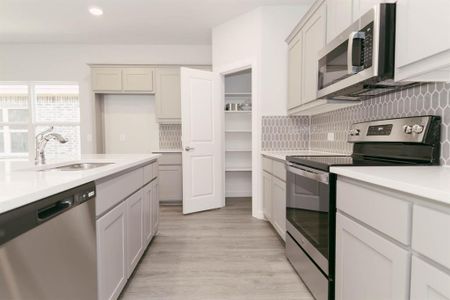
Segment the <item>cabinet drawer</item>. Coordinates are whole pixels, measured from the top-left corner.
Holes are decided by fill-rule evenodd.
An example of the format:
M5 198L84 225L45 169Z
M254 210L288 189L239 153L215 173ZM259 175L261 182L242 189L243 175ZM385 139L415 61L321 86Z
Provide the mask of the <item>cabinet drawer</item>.
M162 153L162 155L159 159L159 164L162 165L181 165L182 163L182 154L180 153Z
M272 173L272 164L273 160L265 157L263 157L262 160L262 164L263 170L265 170L267 172Z
M98 216L102 214L136 191L143 186L144 180L143 167L138 169L134 170L112 178L107 178L96 182L97 197L96 198L96 215Z
M272 165L272 174L280 179L284 181L286 181L286 170L285 165L284 163L279 161L273 160Z
M412 261L411 286L410 299L415 300L441 300L450 299L450 275L440 270L418 258L413 256Z
M450 215L442 212L416 205L414 205L413 212L412 246L413 249L432 259L450 269Z
M392 193L371 186L367 186L356 182L339 179L337 183L337 209L346 213L406 245L410 245L411 203L398 198Z

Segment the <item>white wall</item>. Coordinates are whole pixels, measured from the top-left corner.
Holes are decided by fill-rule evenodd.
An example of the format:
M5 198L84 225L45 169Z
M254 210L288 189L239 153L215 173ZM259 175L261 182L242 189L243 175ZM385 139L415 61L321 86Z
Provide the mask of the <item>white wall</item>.
M137 64L211 64L211 47L207 45L81 45L59 44L20 44L10 45L2 44L0 48L0 81L67 81L78 82L80 86L81 112L81 144L83 153L93 153L95 144L93 115L94 108L90 92L90 77L88 63Z
M155 104L155 95L104 95L103 100L104 140L105 153L149 153L159 149L159 126L157 122Z
M252 215L259 218L264 218L262 208L261 147L261 117L265 115L286 115L287 89L287 45L284 40L310 7L307 5L287 5L283 6L265 6L242 15L214 28L212 35L212 52L213 70L217 72L226 72L230 69L236 68L240 64L252 64L252 102L253 106L252 121L252 166L253 170L252 179L253 198L252 203Z

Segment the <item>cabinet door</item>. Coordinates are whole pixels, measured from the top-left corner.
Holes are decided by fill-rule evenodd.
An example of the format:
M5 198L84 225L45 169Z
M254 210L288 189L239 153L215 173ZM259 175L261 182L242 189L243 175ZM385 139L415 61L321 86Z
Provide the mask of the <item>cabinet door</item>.
M360 17L371 9L377 4L387 2L384 0L353 0L353 21L357 21Z
M271 221L272 219L272 194L271 190L272 186L272 175L263 171L263 212L266 218Z
M378 299L389 300L397 300L408 299L409 267L409 252L389 241L383 237L357 223L338 213L336 221L336 299L345 300Z
M126 283L127 279L127 264L126 253L127 243L126 239L127 229L127 211L126 202L119 205L97 220L96 226L97 236L97 255L98 277L98 296L100 300L111 299L117 299L119 295Z
M327 43L335 38L349 26L352 24L352 8L353 0L328 0L326 4L327 5L326 12L326 27Z
M158 177L153 183L153 197L152 201L153 205L152 216L152 225L153 237L157 234L159 226L160 211L159 192L160 194L159 181Z
M173 166L166 166L160 165L159 168L160 197L160 202L169 201L182 201L183 197L182 182L182 166L177 165Z
M154 184L150 183L143 187L142 192L143 190L144 204L144 210L143 215L144 213L143 222L143 232L144 248L148 245L151 240L153 236L152 222L153 204L153 200L154 194L153 185Z
M303 69L302 80L302 104L317 99L318 83L318 52L325 46L326 38L326 8L324 4L322 4L306 23L302 30L303 32L303 61L302 65Z
M181 102L180 79L180 68L174 68L172 69L158 69L157 74L156 83L157 87L156 92L156 107L158 120L162 121L173 120L181 120Z
M272 177L272 185L271 189L272 195L272 223L276 230L282 238L285 241L286 227L286 183L276 177Z
M395 80L402 80L433 81L450 81L450 34L447 32L450 27L450 18L447 16L450 11L450 1L446 0L434 0L430 1L416 0L398 0L396 11L396 67Z
M122 68L92 68L92 91L122 91Z
M288 52L288 110L296 107L302 104L302 100L302 61L303 46L302 39L302 32L299 32L295 38L290 42Z
M144 199L142 189L137 192L131 196L125 201L127 205L127 256L128 276L130 276L140 259L143 253L144 247L143 238L144 227L143 229L144 221Z
M418 258L413 256L412 262L411 285L411 300L450 300L450 274L442 271Z
M153 92L153 69L149 68L123 68L123 90L131 92Z

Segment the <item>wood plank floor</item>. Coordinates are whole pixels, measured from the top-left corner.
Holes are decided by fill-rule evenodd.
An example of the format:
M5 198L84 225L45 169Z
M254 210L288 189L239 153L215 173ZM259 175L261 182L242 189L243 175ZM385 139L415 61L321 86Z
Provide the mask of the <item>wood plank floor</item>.
M162 206L159 235L155 238L121 296L122 300L161 299L182 300L197 299L213 300L226 299L260 299L264 300L283 299L313 299L285 257L283 245L269 223L251 217L251 202L249 198L229 198L225 208L184 216L182 215L180 206Z

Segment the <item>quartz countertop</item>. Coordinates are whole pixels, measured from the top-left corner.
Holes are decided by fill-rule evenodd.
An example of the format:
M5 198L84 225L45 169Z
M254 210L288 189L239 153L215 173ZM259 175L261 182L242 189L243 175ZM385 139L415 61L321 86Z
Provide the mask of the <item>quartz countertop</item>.
M181 153L182 151L182 149L161 149L152 151L154 153Z
M267 157L274 159L285 161L287 156L297 155L300 156L331 156L336 155L340 156L343 155L347 155L345 154L340 153L340 154L336 153L320 151L306 150L295 150L291 151L261 151L261 154Z
M24 160L0 160L0 214L8 211L80 185L106 177L122 171L148 163L159 158L161 154L145 154L115 155L97 154L99 155L83 155L79 157L49 161L43 166L35 167L34 161ZM113 164L86 170L71 171L45 170L49 168L74 163L102 163L108 162Z
M335 173L339 175L395 190L432 200L449 205L450 205L450 168L442 166L404 166L390 167L386 166L380 167L331 167L330 172Z

